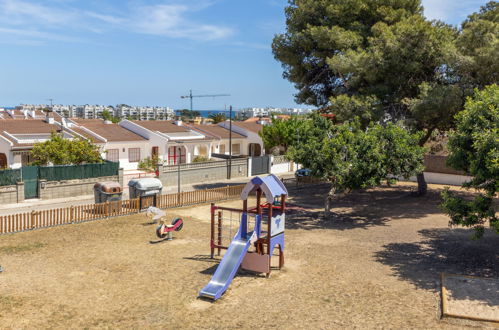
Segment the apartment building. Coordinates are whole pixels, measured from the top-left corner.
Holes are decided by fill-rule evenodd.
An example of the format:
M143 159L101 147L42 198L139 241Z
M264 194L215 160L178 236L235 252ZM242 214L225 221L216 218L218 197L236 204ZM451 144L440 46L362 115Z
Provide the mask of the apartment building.
M116 106L114 114L116 117L124 119L130 118L138 120L169 120L174 118L174 110L169 107L161 107L139 106L130 106L122 104Z
M114 108L109 106L97 105L83 105L81 106L77 106L76 109L74 118L75 117L76 117L84 119L95 119L102 118L102 113L106 110L110 112L112 115L114 112Z

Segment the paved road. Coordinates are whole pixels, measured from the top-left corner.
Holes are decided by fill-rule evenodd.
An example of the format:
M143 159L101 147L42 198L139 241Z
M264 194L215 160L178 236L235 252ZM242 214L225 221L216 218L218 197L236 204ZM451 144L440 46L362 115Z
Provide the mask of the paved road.
M69 207L72 205L94 204L94 195L86 195L84 196L73 197L45 200L34 199L23 201L25 202L14 204L8 204L0 205L0 215L5 215L26 212L30 212L33 210L40 210ZM190 191L202 189L207 189L221 187L228 185L246 184L250 178L236 178L236 179L222 181L198 183L198 184L181 185L181 191ZM178 187L175 186L163 187L163 194L169 194L178 192ZM285 177L283 178L293 177L293 172L280 174L279 177ZM128 199L128 193L126 190L124 194L124 199Z

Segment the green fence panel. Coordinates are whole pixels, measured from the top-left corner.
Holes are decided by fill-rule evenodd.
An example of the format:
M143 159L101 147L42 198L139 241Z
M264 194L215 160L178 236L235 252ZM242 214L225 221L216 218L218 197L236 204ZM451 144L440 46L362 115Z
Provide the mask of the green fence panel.
M14 185L18 182L22 181L21 176L21 170L19 169L7 169L3 170L0 170L0 186L3 186Z
M67 180L82 179L118 175L119 163L106 161L105 163L74 165L63 165L40 167L40 178L49 181L56 181Z

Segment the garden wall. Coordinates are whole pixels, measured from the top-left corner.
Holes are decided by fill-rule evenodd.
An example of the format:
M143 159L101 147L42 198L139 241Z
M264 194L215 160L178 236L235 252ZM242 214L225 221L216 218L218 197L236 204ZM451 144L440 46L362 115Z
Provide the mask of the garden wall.
M93 194L93 188L96 182L110 181L121 182L119 175L114 176L109 176L93 178L69 180L53 181L39 180L38 186L39 196L40 199L50 199L81 196Z
M201 184L208 181L223 181L228 179L229 160L224 161L185 164L180 165L180 184ZM174 165L172 166L166 166L161 168L159 178L165 187L176 186L178 182L178 167ZM233 159L231 169L231 178L248 177L248 159Z
M0 204L11 204L21 202L24 200L24 184L21 182L14 185L0 186Z

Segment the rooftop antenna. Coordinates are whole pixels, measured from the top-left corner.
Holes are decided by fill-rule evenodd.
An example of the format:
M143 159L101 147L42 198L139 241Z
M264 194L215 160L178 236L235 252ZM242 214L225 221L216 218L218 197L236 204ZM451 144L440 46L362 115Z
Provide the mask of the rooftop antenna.
M193 111L193 98L208 97L214 97L212 98L219 97L223 97L230 96L230 94L220 94L202 95L194 95L192 94L192 90L190 90L189 93L189 95L181 96L182 99L190 98L190 110Z
M50 101L50 109L52 112L53 108L53 101L54 99L53 98L49 98L46 100Z

